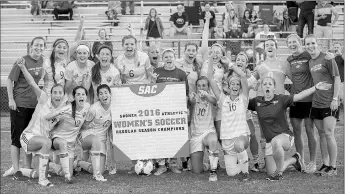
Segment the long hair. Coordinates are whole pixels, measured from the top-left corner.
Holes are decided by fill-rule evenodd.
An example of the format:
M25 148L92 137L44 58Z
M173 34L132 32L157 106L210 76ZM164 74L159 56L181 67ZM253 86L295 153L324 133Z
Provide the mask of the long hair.
M72 107L72 117L75 121L76 109L76 102L74 99L71 103ZM74 88L72 92L73 97L75 97L76 93L77 90L80 89L84 89L86 96L88 95L88 91L82 86L78 86Z
M103 81L102 80L100 72L101 67L100 60L98 60L96 64L91 68L91 76L92 82L94 82L95 84L99 84ZM111 54L112 57L112 50L109 46L103 45L101 46L100 46L96 54L99 55L101 50L105 48L109 50Z
M154 17L155 19L159 17L156 9L155 8L151 8L148 14L148 15L147 19L151 19L152 18L151 13L152 10L155 10L156 15Z
M199 78L200 75L202 66L197 60L197 58L194 58L193 63L193 71L196 71L198 75ZM188 46L195 46L197 52L198 50L198 45L192 42L188 42L185 46L185 51L186 51Z
M212 45L211 48L211 49L216 46L220 48L222 52L222 55L225 56L226 56L225 50L223 46L218 43L216 43ZM224 63L221 62L221 59L219 62L222 66L224 68L224 72L227 72L228 70L228 65Z
M64 95L65 93L64 86L63 86L60 84L55 84L54 86L53 84L53 88L52 86L50 93L51 91L51 95L52 93L54 88L58 87L62 87L63 89Z
M56 39L53 44L53 48L52 52L50 56L50 65L52 69L52 74L54 75L52 75L54 83L56 84L55 75L55 52L56 46L60 43L65 43L67 45L68 49L67 53L68 51L69 53L69 47L68 43L65 39L61 38L57 39Z

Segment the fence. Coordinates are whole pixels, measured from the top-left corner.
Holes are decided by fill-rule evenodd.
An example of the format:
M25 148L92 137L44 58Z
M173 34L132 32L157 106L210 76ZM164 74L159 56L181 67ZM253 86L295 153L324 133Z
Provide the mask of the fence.
M6 86L7 82L7 77L11 69L14 62L18 57L23 56L29 53L30 42L1 42L1 89L1 99L0 104L1 108L1 112L9 112L8 103L8 99ZM249 68L253 70L258 59L262 59L263 50L257 48L257 42L252 39L213 39L209 41L209 47L213 42L218 41L225 44L226 50L231 50L233 55L241 50L246 51L249 56L250 60ZM173 48L176 52L178 58L182 57L184 50L184 46L189 42L193 42L200 46L201 46L201 39L164 39L155 41L159 43L161 48ZM285 60L289 54L285 38L277 38L278 47L278 51L277 55L280 60ZM120 55L123 51L122 44L121 40L112 40L113 46L113 54L115 58ZM343 39L329 39L323 38L323 50L328 50L333 43L338 42L343 42ZM146 39L138 40L139 46L145 52L149 51L146 45ZM49 57L52 49L52 42L47 42L47 48L44 53L44 56ZM82 42L85 44L91 45L95 40L87 40ZM285 87L287 91L290 91L290 83L289 79ZM233 61L235 55L232 56Z

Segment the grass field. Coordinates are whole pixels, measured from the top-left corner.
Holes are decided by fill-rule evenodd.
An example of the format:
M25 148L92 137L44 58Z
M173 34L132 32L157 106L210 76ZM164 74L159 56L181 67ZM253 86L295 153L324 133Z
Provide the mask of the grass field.
M198 174L194 174L190 172L184 172L178 175L170 172L162 175L158 177L153 175L146 177L147 176L128 175L126 171L130 168L130 163L119 163L117 166L119 172L115 175L109 175L106 170L104 177L109 180L106 182L97 182L92 179L92 175L83 172L75 178L75 183L71 185L66 185L63 181L63 177L52 176L51 181L56 186L52 188L44 188L37 184L37 180L32 179L28 182L20 182L14 181L9 177L1 178L1 193L74 193L151 193L330 193L344 193L344 129L343 122L337 124L335 134L338 146L338 160L337 164L338 170L338 175L333 177L318 177L312 174L305 174L295 171L288 171L284 173L284 180L276 182L265 181L266 173L250 173L251 180L247 182L241 182L235 178L227 177L225 169L221 169L218 173L218 182L208 182L208 173ZM9 118L2 115L1 120L1 175L11 166L10 153L10 127ZM309 154L307 144L305 147L306 162L309 162ZM318 167L321 163L320 159L321 154L318 146ZM295 152L295 148L285 155L290 156ZM304 132L305 143L306 144L306 135Z

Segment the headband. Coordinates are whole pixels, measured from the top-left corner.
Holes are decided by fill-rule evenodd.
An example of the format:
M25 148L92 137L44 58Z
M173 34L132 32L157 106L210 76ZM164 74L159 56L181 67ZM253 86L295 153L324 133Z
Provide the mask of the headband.
M69 46L68 42L64 39L59 39L59 40L54 43L56 44L53 44L53 47L57 46L59 43L65 43L69 48Z
M81 49L86 49L89 54L90 52L90 50L88 46L84 45L79 45L76 50L77 51L79 51Z
M162 57L164 54L164 53L169 51L174 53L174 55L176 55L175 51L171 48L167 48L169 49L165 49L162 53Z
M245 52L241 51L242 52L238 53L236 58L241 55L246 57L246 58L248 64L248 59L249 61L247 54Z
M224 55L225 55L225 51L223 46L222 45L218 43L214 43L211 47L211 49L216 46L220 47L223 54Z

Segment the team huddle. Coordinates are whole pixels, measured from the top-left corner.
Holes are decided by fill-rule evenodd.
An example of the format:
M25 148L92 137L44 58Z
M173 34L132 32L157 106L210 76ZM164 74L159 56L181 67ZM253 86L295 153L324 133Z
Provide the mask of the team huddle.
M37 37L32 40L30 54L19 59L15 62L8 78L8 91L11 122L11 152L12 166L3 176L13 175L14 179L38 178L38 184L45 186L54 186L48 179L48 171L63 177L66 183L73 183L73 171L79 167L90 173L96 181L108 181L103 176L108 158L110 162L109 174L116 174L115 157L113 153L112 121L110 104L112 96L110 88L122 85L176 82L185 82L189 132L190 157L182 158L182 170L188 169L189 159L193 173L210 172L209 181L217 181L217 171L220 151L224 152L225 171L230 177L239 175L242 181L249 180L249 159L246 149L250 148L254 161L252 171L259 171L259 148L252 117L254 111L257 115L261 132L261 146L264 150L265 164L268 180L280 180L284 171L291 165L300 171L330 176L336 175L337 147L334 136L335 127L338 116L340 81L339 71L332 54L320 52L314 35L307 35L304 40L306 52L303 50L301 38L295 33L287 37L287 45L292 54L285 62L277 58L277 42L273 39L263 40L266 59L257 66L253 73L248 69L249 59L245 52L240 52L233 63L221 44L216 43L208 48L210 14L206 14L201 47L193 43L186 43L183 58L177 59L173 49L165 49L162 53L157 45L150 45L149 55L137 49L137 39L132 35L127 35L122 38L123 54L113 59L113 49L106 45L100 45L96 53L97 60L91 61L89 47L82 44L70 44L63 38L55 40L50 58L42 57L46 44L43 37ZM313 130L313 123L319 131L322 162L320 169L316 170L316 145L310 149L310 163L305 167L301 132L303 119L307 129ZM175 173L182 173L177 164L177 158L154 158L156 168L153 173L158 176L170 170ZM287 76L293 82L291 95L285 95L284 83ZM25 168L19 168L20 147L25 151ZM291 158L285 158L284 152L291 149L295 141L297 151ZM38 169L31 169L32 156L38 156ZM289 130L286 112L290 107L290 118L294 131ZM256 90L257 96L249 100L249 90ZM77 158L76 147L80 146L83 151ZM209 162L204 162L204 149L208 154ZM44 82L42 90L38 84L42 77ZM132 161L133 166L128 173L133 173L136 161Z

